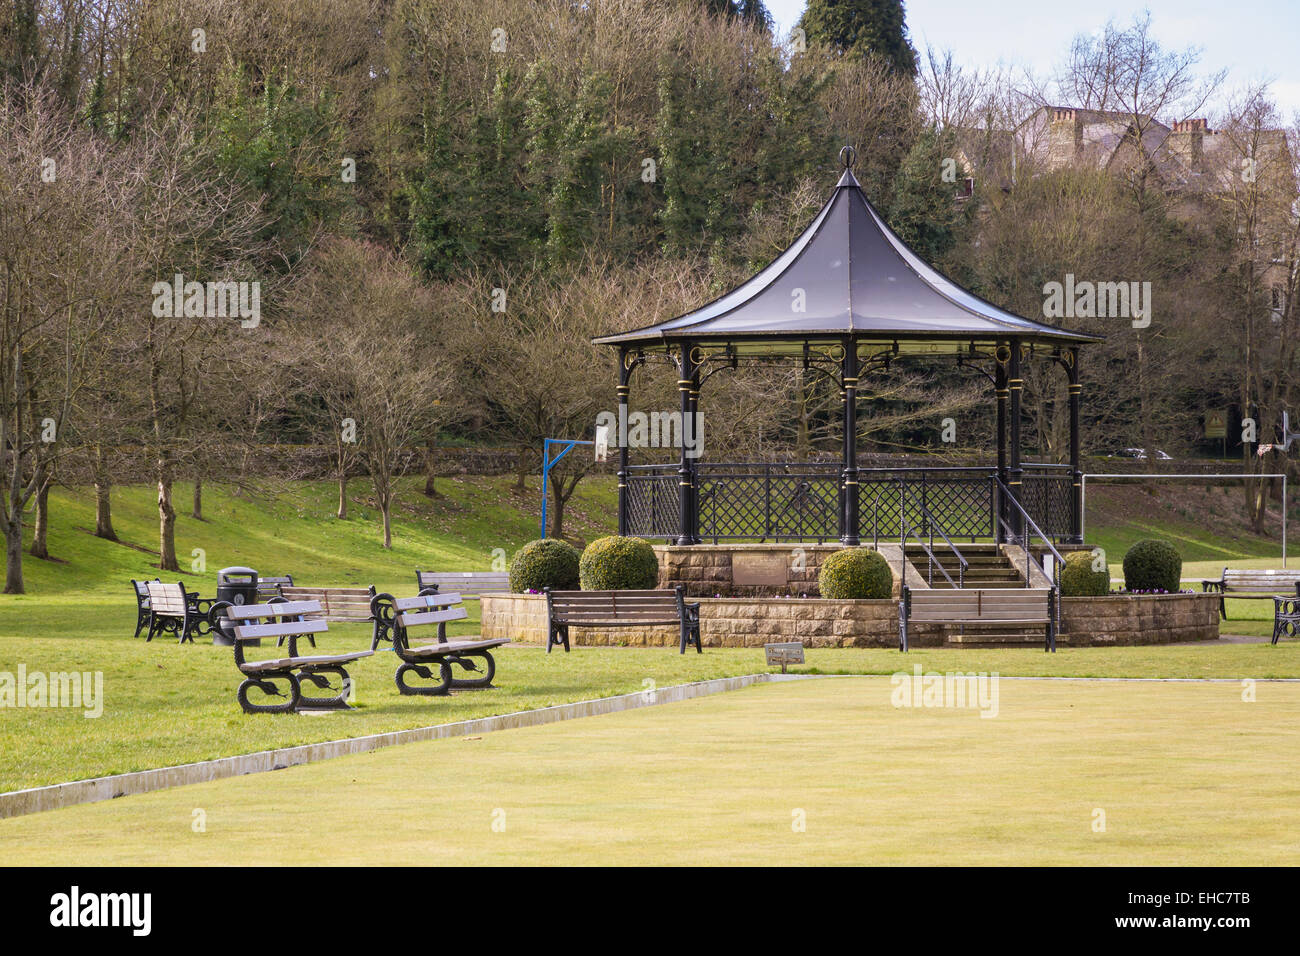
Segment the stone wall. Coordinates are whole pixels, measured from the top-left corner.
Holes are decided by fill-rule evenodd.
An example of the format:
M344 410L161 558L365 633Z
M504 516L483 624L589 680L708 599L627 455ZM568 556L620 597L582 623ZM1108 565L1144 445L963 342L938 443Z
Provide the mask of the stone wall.
M830 601L818 599L763 598L700 598L702 644L714 647L759 647L768 642L800 640L808 647L896 647L899 638L896 600ZM1061 644L1068 646L1116 646L1218 639L1219 629L1217 595L1181 594L1173 595L1111 595L1106 597L1061 599ZM482 597L482 636L545 645L547 633L546 604L543 595L499 594ZM646 628L606 629L571 628L572 645L677 646L680 637L676 626ZM947 636L941 626L911 625L908 640L913 647L943 646Z
M1219 636L1218 595L1198 594L1140 595L1114 594L1102 597L1064 597L1060 599L1061 611L1060 632L1072 646L1144 645L1203 640L1217 640Z

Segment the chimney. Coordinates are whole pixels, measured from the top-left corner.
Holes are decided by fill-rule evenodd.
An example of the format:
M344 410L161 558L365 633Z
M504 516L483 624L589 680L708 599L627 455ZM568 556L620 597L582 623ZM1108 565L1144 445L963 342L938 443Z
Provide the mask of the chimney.
M1077 109L1056 107L1052 109L1048 141L1049 163L1052 167L1071 164L1079 158L1083 143L1083 130L1082 121Z
M1175 122L1169 138L1170 149L1190 165L1200 162L1203 154L1203 138L1209 132L1206 118L1194 118Z

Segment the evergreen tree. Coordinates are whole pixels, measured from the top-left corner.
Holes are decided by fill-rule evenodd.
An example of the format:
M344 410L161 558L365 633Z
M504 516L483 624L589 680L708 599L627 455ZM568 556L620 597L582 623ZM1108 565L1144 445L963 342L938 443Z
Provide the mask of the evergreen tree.
M903 0L809 0L808 6L799 23L809 42L821 43L846 55L875 55L885 59L897 73L914 76L917 69L916 53L907 36Z

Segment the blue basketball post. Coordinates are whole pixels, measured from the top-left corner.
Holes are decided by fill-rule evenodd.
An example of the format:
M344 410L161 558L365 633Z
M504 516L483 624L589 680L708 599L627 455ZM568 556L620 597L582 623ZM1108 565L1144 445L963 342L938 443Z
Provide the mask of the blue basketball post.
M548 479L551 469L557 464L577 445L595 445L594 441L567 440L546 438L544 442L544 451L542 469L541 538L547 538L547 517ZM563 446L562 450L552 458L550 449L554 446Z

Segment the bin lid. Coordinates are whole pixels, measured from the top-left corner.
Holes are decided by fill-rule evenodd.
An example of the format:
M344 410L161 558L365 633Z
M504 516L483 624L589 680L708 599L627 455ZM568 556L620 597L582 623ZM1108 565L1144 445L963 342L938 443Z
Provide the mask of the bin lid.
M224 580L229 576L234 575L250 575L255 579L258 573L253 569L246 567L240 567L236 566L221 569L217 572L219 581Z

